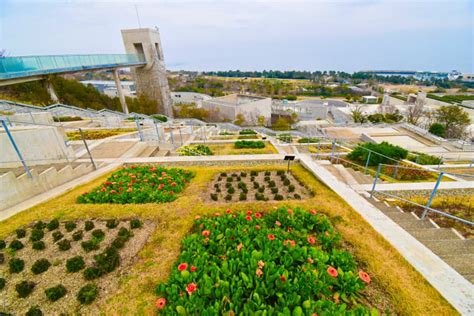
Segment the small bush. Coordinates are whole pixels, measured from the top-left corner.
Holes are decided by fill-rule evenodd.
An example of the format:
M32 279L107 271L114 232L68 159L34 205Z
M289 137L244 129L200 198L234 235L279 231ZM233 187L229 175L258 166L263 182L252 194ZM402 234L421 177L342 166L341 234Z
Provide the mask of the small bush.
M275 181L271 180L268 184L269 187L271 188L276 187L276 185Z
M285 179L283 182L283 183L285 186L289 186L291 182L290 181L289 179Z
M86 221L84 225L84 229L87 231L88 231L92 230L95 226L93 222L91 221Z
M76 227L77 226L76 223L72 222L66 222L64 226L65 226L66 231L69 232L73 231Z
M251 176L250 179L250 181L255 181L255 177L253 176Z
M26 235L26 230L24 229L17 229L16 231L16 235L18 239L24 238Z
M44 250L45 248L45 243L42 241L37 241L32 243L32 249L37 250Z
M246 194L242 192L241 194L240 192L239 199L241 201L243 201L247 199L247 195Z
M120 264L120 256L117 249L113 247L108 247L104 252L96 256L95 257L95 263L98 268L104 273L109 273L115 270Z
M6 279L1 277L0 278L0 291L4 289L6 285Z
M54 231L52 235L53 237L53 241L56 242L63 238L65 236L59 231L55 231L55 233Z
M257 132L251 129L242 129L244 130L240 130L239 133L241 135L256 135L257 133Z
M267 199L264 194L260 193L256 193L255 196L256 200L261 201L266 201Z
M295 190L295 186L293 185L289 185L288 188L289 193L290 192L294 192Z
M48 299L49 300L53 302L57 301L58 300L64 296L67 292L66 288L62 285L61 284L54 287L49 288L45 290L45 294Z
M218 188L214 191L219 192L221 192L221 190L222 189Z
M233 180L233 178L231 177L227 177L226 180L228 182L232 182Z
M78 241L83 239L83 231L81 230L77 231L72 235L72 237L74 241Z
M44 236L44 233L42 229L38 229L36 228L31 231L30 240L31 241L33 242L41 240Z
M217 201L218 199L218 194L214 193L211 193L210 196L213 201Z
M100 229L96 229L92 231L91 235L96 239L102 241L105 237L105 233Z
M79 271L85 267L85 263L82 257L80 256L76 256L67 260L66 265L66 270L71 273L73 273Z
M142 227L142 222L138 219L132 219L130 222L130 228L133 229L137 229Z
M281 176L284 175L285 171L281 170L278 170L277 173L277 175Z
M295 193L294 196L295 199L301 199L301 196L299 194Z
M9 244L9 248L15 251L17 251L23 248L24 248L24 246L22 242L18 240L14 239L16 240L14 240Z
M58 227L59 229L59 223L58 219L53 219L53 220L49 222L46 226L49 231L52 231L57 229Z
M270 176L271 174L271 172L269 171L265 171L264 175L266 176Z
M225 200L227 201L231 201L232 199L232 195L228 194L227 196L226 194Z
M234 143L234 147L237 149L242 149L246 148L253 149L258 149L265 148L265 143L262 141L253 141L239 140Z
M127 240L133 236L133 233L129 230L124 227L121 227L119 230L118 234L116 234L120 237L126 238L126 240Z
M262 186L258 188L258 192L260 193L263 193L265 189L265 188L266 187Z
M43 316L43 312L39 309L40 308L36 306L32 306L26 313L25 315L28 316Z
M254 177L258 175L257 171L252 170L250 173L250 175Z
M265 176L264 179L264 181L269 182L271 178L269 177L271 176Z
M96 240L92 240L88 241L85 241L81 243L81 247L87 252L88 252L99 249L99 244L100 242Z
M246 177L247 175L247 173L245 172L241 172L240 175L242 177Z
M99 268L95 267L89 267L84 270L83 275L86 280L92 280L98 278L102 275L102 271Z
M271 190L272 193L274 194L278 193L278 188L274 187L272 187Z
M215 184L214 185L215 188L219 188L221 186L217 183Z
M230 183L226 183L225 187L228 188L232 186L232 184Z
M223 172L219 174L221 175L219 176L223 177L227 177L227 173L225 172Z
M220 181L218 182L222 181L222 177L218 177L217 181Z
M280 201L283 200L283 196L279 194L277 194L274 196L274 200Z
M0 253L0 265L4 263L5 259L5 255L2 253Z
M23 298L24 298L30 295L33 290L35 286L35 282L23 281L15 285L16 292L18 293L18 297Z
M4 240L0 240L0 250L5 248L6 246L6 242Z
M237 173L232 173L231 177L232 176L233 177L237 177L238 176Z
M227 189L227 193L232 194L236 191L235 190L232 186Z
M406 158L408 154L408 151L402 147L396 146L384 141L379 144L370 143L366 143L359 145L346 156L351 160L360 163L366 163L367 159L370 158L368 164L370 166L376 166L381 163L384 164L392 164L394 160L402 160ZM369 157L369 153L372 152ZM382 155L374 154L378 153Z
M253 187L254 189L258 189L259 187L259 183L255 182L253 182Z
M35 261L31 268L31 271L35 274L40 274L48 270L51 265L51 263L46 259L40 259Z
M46 225L43 221L39 221L37 222L33 225L33 229L37 229L41 230L45 228L46 226Z
M71 248L71 244L70 240L66 239L64 239L60 241L57 243L59 251L66 251L70 249Z
M116 228L118 226L119 222L115 219L110 219L106 221L106 227L110 229Z
M78 301L82 304L91 304L96 298L98 294L98 289L96 285L94 284L88 284L81 288L78 293L77 296Z

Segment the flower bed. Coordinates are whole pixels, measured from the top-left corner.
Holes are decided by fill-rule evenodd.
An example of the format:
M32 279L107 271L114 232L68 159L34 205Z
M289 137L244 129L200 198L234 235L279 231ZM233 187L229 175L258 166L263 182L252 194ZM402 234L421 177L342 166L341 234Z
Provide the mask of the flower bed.
M364 289L371 280L368 274L357 268L357 264L350 254L338 248L339 235L335 233L328 219L314 210L306 211L281 208L276 211L264 214L250 211L244 213L234 214L229 210L210 218L197 217L192 234L183 240L181 254L167 282L157 286L156 291L157 297L156 306L165 314L195 315L204 314L250 314L265 313L269 315L280 313L287 315L339 314L354 313L360 315L370 313L370 309L360 303Z
M213 153L209 147L205 145L200 144L197 144L193 145L189 145L181 147L176 151L182 156L204 156L213 155Z
M107 293L112 292L117 285L118 277L123 274L145 243L155 226L151 221L143 222L137 219L127 220L96 220L60 222L56 219L46 223L39 221L18 229L12 234L0 241L0 247L5 263L0 262L0 279L4 280L4 287L0 291L0 313L23 315L35 307L46 315L72 314L83 306L90 304Z
M256 171L227 173L223 172L217 175L211 184L211 188L207 191L206 201L225 202L265 201L272 200L280 201L283 200L296 200L309 198L312 194L290 173L280 170L278 171L270 171L260 172Z
M194 175L192 172L176 168L167 168L151 166L130 166L113 173L102 185L89 192L85 192L77 198L77 203L117 203L121 204L134 203L162 203L174 201L182 190Z

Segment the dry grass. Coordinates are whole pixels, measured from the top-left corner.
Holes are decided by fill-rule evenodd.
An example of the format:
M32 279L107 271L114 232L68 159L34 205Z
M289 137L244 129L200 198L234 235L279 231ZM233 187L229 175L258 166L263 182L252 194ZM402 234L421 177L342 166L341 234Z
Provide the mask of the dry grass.
M202 193L216 172L280 170L284 170L286 165L279 166L254 167L242 166L191 167L186 168L196 172L195 178L176 201L166 204L120 205L94 205L76 204L75 200L78 195L97 186L106 179L106 175L50 201L34 207L0 223L0 238L4 237L20 226L39 219L51 219L58 216L62 219L99 218L139 216L152 219L157 223L157 229L152 235L147 245L140 251L137 263L126 276L122 276L119 287L114 295L100 301L99 307L93 306L84 313L95 314L101 313L114 315L119 314L149 315L155 313L154 300L154 287L158 282L166 280L173 264L180 252L180 241L190 230L195 215L222 211L230 206L225 203L204 204ZM247 209L270 210L275 206L282 205L292 207L315 208L331 217L333 223L361 265L372 277L374 283L385 290L397 313L411 315L449 315L457 313L400 254L337 195L322 184L300 165L293 165L292 170L294 175L316 194L309 200L285 202L254 202L232 203L232 209L242 211Z
M239 149L235 148L234 143L206 143L206 147L207 145L215 155L242 155L265 154L277 154L278 152L274 146L269 142L265 142L265 148L245 148Z

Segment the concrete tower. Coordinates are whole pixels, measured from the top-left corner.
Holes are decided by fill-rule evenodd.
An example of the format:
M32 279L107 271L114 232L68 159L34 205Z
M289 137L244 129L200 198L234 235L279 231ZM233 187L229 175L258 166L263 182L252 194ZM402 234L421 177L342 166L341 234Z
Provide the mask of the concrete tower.
M173 116L171 97L167 77L160 37L158 29L141 28L139 29L129 29L121 31L126 52L128 53L144 55L147 64L143 67L132 68L132 74L134 78L138 95L145 95L150 99L156 101L157 107L157 112L171 117Z

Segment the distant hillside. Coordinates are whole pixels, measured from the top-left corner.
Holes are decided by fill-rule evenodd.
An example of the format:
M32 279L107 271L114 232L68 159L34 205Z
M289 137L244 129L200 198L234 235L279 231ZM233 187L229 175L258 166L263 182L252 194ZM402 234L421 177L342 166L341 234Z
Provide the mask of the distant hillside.
M99 92L92 86L86 86L75 80L70 80L59 77L54 77L52 81L53 86L61 103L76 106L83 108L91 108L96 110L105 109L103 108L119 111L121 111L120 101L117 97L111 98ZM34 81L30 82L0 87L0 98L25 103L36 105L45 106L53 103L42 81ZM146 114L152 114L156 113L156 107L154 103L144 97L132 98L127 97L126 100L130 112L134 112Z

